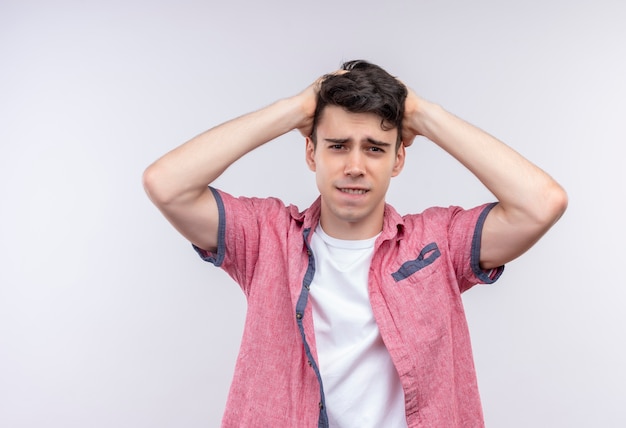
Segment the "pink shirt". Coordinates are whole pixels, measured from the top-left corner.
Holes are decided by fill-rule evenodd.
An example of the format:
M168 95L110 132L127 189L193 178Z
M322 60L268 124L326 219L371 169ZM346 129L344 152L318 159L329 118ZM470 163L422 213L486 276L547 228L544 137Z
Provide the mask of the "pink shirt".
M503 267L490 271L482 271L478 265L482 224L493 204L465 210L458 207L426 209L422 214L401 216L388 204L385 209L383 231L377 240L370 268L369 287L370 302L382 337L400 377L404 392L408 427L484 427L469 334L460 293L479 283L492 283L501 275ZM235 198L223 192L212 189L217 200L220 216L217 253L212 253L196 248L203 259L224 269L241 287L247 298L248 309L241 346L222 422L222 427L295 427L327 427L323 388L318 368L311 306L308 302L309 286L315 272L315 262L309 247L310 237L319 220L320 200L301 213L296 206L285 207L279 199Z

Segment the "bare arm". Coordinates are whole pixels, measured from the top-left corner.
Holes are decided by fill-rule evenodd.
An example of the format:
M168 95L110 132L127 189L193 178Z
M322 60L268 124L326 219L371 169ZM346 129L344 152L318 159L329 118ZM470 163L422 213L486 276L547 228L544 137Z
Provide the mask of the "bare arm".
M482 268L487 269L498 267L518 257L526 251L560 218L567 206L567 195L560 185L547 174L511 148L485 132L446 111L438 105L425 101L410 91L406 103L403 137L406 145L410 145L415 135L422 135L434 142L464 165L495 195L499 202L488 214L483 228L480 261Z
M216 201L208 186L234 162L248 152L281 135L294 129L300 129L305 136L309 132L315 107L317 82L296 96L280 100L262 109L245 115L220 125L201 134L163 156L147 168L143 176L144 188L152 201L179 232L197 246L206 250L213 251L217 248L218 212Z

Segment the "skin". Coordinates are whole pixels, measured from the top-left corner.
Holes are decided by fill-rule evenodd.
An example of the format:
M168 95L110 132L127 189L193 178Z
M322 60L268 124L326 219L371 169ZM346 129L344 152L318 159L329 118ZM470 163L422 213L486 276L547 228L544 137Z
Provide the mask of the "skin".
M396 152L397 129L383 130L380 125L380 118L372 113L350 113L337 106L327 106L323 112L317 130L317 146L308 136L306 143L306 161L309 167L316 175L316 181L321 197L321 226L328 235L341 239L364 239L375 236L381 231L386 194L391 178L397 176L404 166L405 151L403 146Z
M405 148L411 145L417 136L423 136L443 149L469 169L495 196L499 202L486 218L482 234L480 262L484 269L495 268L515 259L529 249L560 217L567 207L567 195L560 185L546 173L499 140L448 112L438 105L423 99L410 90L406 100L402 139L403 145L396 153L393 148L380 155L372 146L371 140L393 144L397 130L381 131L379 118L373 115L348 113L337 107L327 107L318 126L318 148L314 148L310 138L320 78L299 94L278 101L262 109L237 118L206 131L168 153L147 168L143 177L147 194L164 215L181 234L201 248L212 251L217 248L218 213L216 201L207 187L230 165L245 154L287 132L298 129L306 139L306 162L315 175L322 199L321 223L327 234L343 239L364 239L381 232L385 194L391 178L400 173L404 164ZM366 190L362 195L348 194L338 189Z

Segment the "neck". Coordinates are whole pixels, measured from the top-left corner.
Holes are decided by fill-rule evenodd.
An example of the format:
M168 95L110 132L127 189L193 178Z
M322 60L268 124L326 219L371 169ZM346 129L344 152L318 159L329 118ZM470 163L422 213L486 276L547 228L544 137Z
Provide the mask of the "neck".
M340 218L325 207L323 201L320 216L320 224L325 233L333 238L345 240L362 240L374 237L380 233L383 227L384 207L384 203L373 212L363 218L349 219L351 218Z

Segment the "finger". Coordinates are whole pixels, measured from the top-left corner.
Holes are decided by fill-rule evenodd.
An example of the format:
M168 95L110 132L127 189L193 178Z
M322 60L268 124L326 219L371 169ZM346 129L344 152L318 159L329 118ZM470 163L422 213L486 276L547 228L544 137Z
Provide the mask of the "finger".
M402 143L404 147L408 147L412 145L415 139L415 136L407 136L402 138Z
M318 91L320 87L323 82L330 77L335 76L342 75L350 72L347 70L339 69L324 75L320 77L315 81L314 86Z

